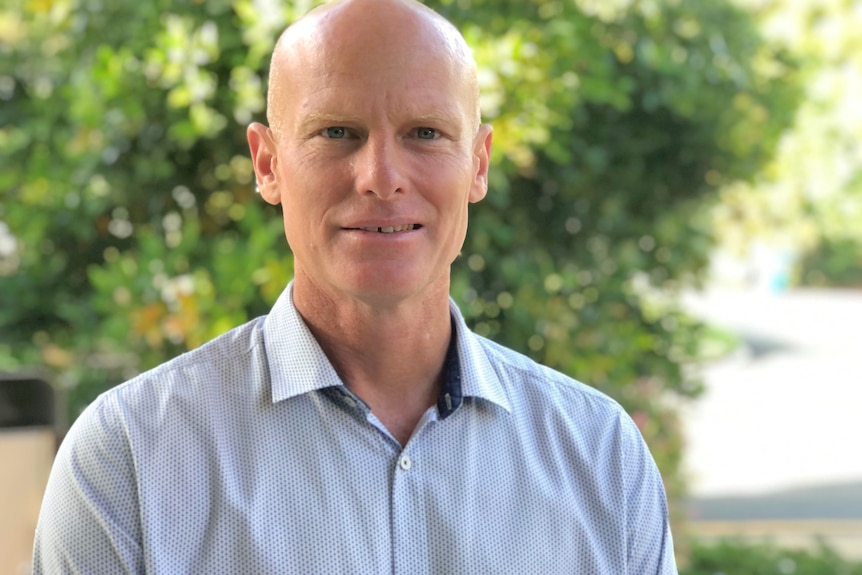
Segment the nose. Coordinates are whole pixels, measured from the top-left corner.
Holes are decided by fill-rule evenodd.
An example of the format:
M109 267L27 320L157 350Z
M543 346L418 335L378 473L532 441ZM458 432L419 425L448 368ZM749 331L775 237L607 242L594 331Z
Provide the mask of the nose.
M356 192L362 195L372 194L381 199L387 199L406 192L407 187L405 150L400 147L396 138L382 134L374 134L369 137L356 155L354 165Z

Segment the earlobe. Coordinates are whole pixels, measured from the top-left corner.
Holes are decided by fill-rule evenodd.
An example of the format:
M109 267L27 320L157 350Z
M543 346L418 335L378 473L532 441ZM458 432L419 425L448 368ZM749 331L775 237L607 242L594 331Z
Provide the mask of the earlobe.
M275 143L270 129L262 124L255 122L248 126L247 137L257 184L257 188L263 199L269 203L275 205L279 204L281 200L277 184L276 169L277 160Z
M490 124L483 124L479 129L476 135L473 152L474 156L474 178L468 200L472 203L478 202L484 198L488 189L488 176L491 152L493 131Z

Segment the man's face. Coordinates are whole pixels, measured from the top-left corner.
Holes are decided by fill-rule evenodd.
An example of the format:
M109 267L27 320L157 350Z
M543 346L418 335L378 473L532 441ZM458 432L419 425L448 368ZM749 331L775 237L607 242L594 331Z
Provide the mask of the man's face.
M395 49L377 38L328 42L325 49L306 50L287 66L288 85L271 104L278 108L269 112L279 118L274 138L273 187L261 191L268 201L282 204L286 236L294 254L297 280L307 280L329 297L347 297L367 301L393 302L443 286L448 294L450 265L462 247L466 232L468 203L484 198L491 137L488 125L476 130L474 98L461 70L437 50L409 40Z

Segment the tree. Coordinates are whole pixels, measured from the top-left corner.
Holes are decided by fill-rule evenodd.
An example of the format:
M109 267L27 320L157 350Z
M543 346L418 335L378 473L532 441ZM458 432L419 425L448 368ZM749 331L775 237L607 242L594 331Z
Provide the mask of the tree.
M475 329L610 393L634 415L658 460L673 500L681 491L678 470L681 442L668 396L694 397L699 387L682 369L696 356L700 327L676 309L675 292L697 281L706 263L711 238L697 208L722 183L749 180L769 158L797 102L792 63L780 50L762 40L748 15L725 0L607 1L442 1L430 3L461 26L479 61L485 115L496 127L490 196L472 211L467 244L454 270L453 293ZM0 174L0 276L3 298L0 302L0 370L46 365L69 394L71 418L98 392L267 310L292 273L277 214L256 198L243 126L262 115L267 57L281 28L309 6L298 1L279 7L260 0L155 1L21 0L0 15L2 50L0 155L9 160Z
M596 386L620 400L639 423L665 475L672 498L683 491L678 474L682 446L669 393L690 398L698 393L698 383L682 369L696 357L702 329L675 306L677 290L696 282L705 267L711 246L710 231L700 209L724 183L749 180L768 159L782 130L792 118L797 96L792 85L793 66L784 53L761 41L749 15L725 2L609 3L532 3L533 12L517 8L473 2L469 7L468 37L474 38L492 104L485 107L495 125L498 170L488 202L475 210L455 289L477 330ZM452 10L456 22L466 16Z
M796 261L794 277L789 279L796 284L862 286L862 195L862 112L858 95L862 89L862 42L858 33L862 20L858 3L850 0L750 0L747 4L764 35L774 44L785 45L802 65L798 72L806 94L791 127L783 136L776 154L754 181L734 183L721 190L721 202L712 210L722 249L743 259L750 251L754 242L782 251Z

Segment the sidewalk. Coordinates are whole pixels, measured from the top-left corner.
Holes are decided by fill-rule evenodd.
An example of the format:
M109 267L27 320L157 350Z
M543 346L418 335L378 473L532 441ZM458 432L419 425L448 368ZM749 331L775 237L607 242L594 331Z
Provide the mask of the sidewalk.
M682 412L687 438L686 466L694 496L755 494L791 488L862 481L862 291L838 290L798 290L779 294L716 291L691 295L683 299L687 308L710 324L726 328L740 335L746 344L731 356L704 368L705 395Z
M702 538L738 536L748 539L766 539L794 547L815 545L818 537L849 558L862 559L862 291L838 290L797 290L779 294L733 291L714 291L686 296L685 307L711 325L727 329L741 337L745 344L730 356L703 368L705 395L681 411L687 441L685 467L690 481L692 530Z

